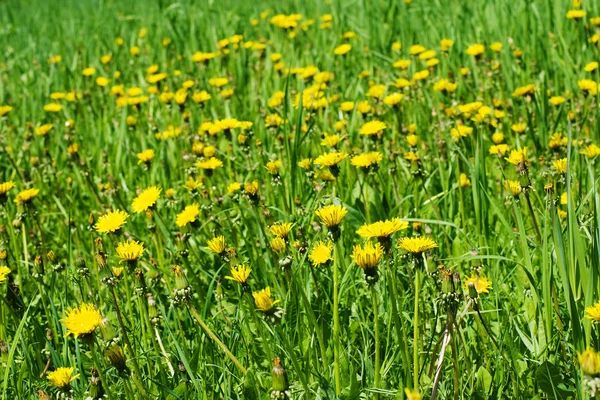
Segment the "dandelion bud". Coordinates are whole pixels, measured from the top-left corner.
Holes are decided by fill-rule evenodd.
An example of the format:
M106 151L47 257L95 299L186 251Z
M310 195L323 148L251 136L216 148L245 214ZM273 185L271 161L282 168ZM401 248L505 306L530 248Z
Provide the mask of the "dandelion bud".
M104 392L97 368L91 367L91 374L89 390L89 398L94 399L100 399L104 396Z
M160 321L160 315L157 308L155 299L151 293L147 293L146 296L147 296L148 308L149 318L152 324L156 326Z
M290 397L290 394L288 390L288 383L286 374L285 370L282 365L279 357L273 358L272 379L272 386L271 399L285 399Z
M470 298L474 300L475 300L479 297L478 296L477 290L474 283L473 282L469 282L468 285L468 293Z
M54 253L51 249L47 254L47 257L50 262L54 262L56 258Z
M126 358L122 347L118 344L113 344L106 349L104 353L109 360L112 366L114 366L119 372L123 372L127 370L126 362Z
M88 223L90 227L94 226L95 222L95 218L93 214L94 213L90 213L88 219Z
M176 303L183 302L187 302L191 297L191 289L188 283L183 270L180 266L176 265L171 268L175 276L175 287L173 291L173 301Z

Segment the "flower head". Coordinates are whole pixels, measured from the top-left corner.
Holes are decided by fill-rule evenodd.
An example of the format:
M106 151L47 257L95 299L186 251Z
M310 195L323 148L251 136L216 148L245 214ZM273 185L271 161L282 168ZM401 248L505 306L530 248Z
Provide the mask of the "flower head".
M226 241L224 236L220 235L220 236L215 237L212 239L208 240L207 245L210 251L217 255L222 254L225 250L226 245Z
M121 260L121 262L132 262L137 260L142 257L145 250L143 244L143 243L131 240L125 242L120 242L116 249L118 256Z
M586 375L595 376L600 375L600 354L593 349L588 347L583 353L579 354L578 361L583 371Z
M104 233L115 232L119 230L125 223L129 215L129 214L121 210L112 211L104 215L100 216L95 226L96 231L100 233Z
M69 387L70 383L79 377L79 375L73 375L74 368L70 367L68 368L64 367L60 367L53 371L47 374L47 379L56 387L60 389L65 389Z
M338 226L343 218L344 218L348 211L346 208L341 205L328 205L330 206L325 206L317 210L315 213L320 219L325 226L329 228Z
M4 266L0 266L0 283L3 283L6 279L6 278L11 271L8 267Z
M521 194L522 190L522 187L519 181L506 180L504 183L505 188L514 196L516 197Z
M508 162L516 166L520 164L523 165L527 162L527 147L523 147L525 148L514 150L512 150L509 156L505 158Z
M186 206L184 210L181 213L177 214L176 220L176 224L179 228L187 225L187 224L195 222L197 218L200 213L200 209L198 204L194 203L194 204Z
M321 166L321 168L327 167L331 167L335 166L348 157L348 153L342 152L331 152L322 154L314 160L314 164Z
M272 310L275 305L281 301L279 300L273 300L270 287L267 287L262 290L258 292L253 292L253 296L255 301L255 305L257 309L264 312L268 312Z
M332 255L333 247L331 242L326 242L320 241L314 245L308 257L312 264L316 266L320 266L326 264L333 259Z
M592 321L594 323L600 323L600 301L593 305L585 308L585 312L586 312L585 318Z
M282 222L278 222L274 224L268 230L275 236L283 238L286 238L289 234L293 225L293 223L289 222L284 223Z
M132 204L132 208L135 213L139 213L144 212L151 208L155 205L157 201L160 196L162 189L156 186L152 186L142 191L133 201Z
M102 324L102 318L99 311L95 307L93 304L82 303L78 308L68 308L66 317L60 321L65 327L67 331L66 336L72 334L76 337L85 336L93 333L96 328Z
M487 278L482 276L478 276L473 274L472 276L465 280L465 287L468 291L472 284L475 290L476 290L477 294L485 293L489 293L492 288L492 282Z
M384 250L380 243L373 244L369 242L362 247L358 245L354 246L353 249L352 257L355 263L361 268L375 268L380 261L384 253Z
M39 189L32 188L30 189L26 189L18 193L14 201L15 203L20 204L24 204L28 203L32 200L38 195L39 191Z
M428 251L434 248L438 247L438 245L435 241L430 238L421 236L423 237L410 237L400 238L398 241L398 247L401 249L411 253L418 254Z
M15 183L12 181L8 181L6 182L0 183L0 196L3 196L7 194L11 189L15 187Z
M366 168L370 167L374 165L378 165L383 159L383 155L379 152L375 151L376 152L372 152L356 155L351 160L351 164L359 168Z
M365 224L359 228L356 232L359 235L364 238L375 238L388 237L398 231L408 228L408 222L400 220L399 218L394 218L391 220L379 221L369 224Z
M252 270L246 264L242 264L235 267L232 266L230 271L231 275L226 277L226 279L232 280L242 285L246 285L249 276Z
M138 163L138 164L145 163L149 163L154 158L155 154L154 150L152 149L148 149L141 152L142 153L137 153Z
M373 120L366 123L361 127L359 133L363 135L369 135L367 136L376 135L380 136L383 134L383 130L387 128L386 124L382 122L377 120Z

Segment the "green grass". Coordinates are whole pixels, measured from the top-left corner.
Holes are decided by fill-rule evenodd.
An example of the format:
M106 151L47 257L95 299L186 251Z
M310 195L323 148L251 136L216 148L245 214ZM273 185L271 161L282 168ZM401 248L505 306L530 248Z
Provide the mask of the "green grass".
M0 1L0 103L14 108L0 119L0 182L13 181L17 186L0 199L0 264L12 270L0 287L0 371L3 398L35 398L39 390L53 397L94 398L99 378L107 399L267 399L280 384L296 399L407 398L404 389L417 387L423 398L454 399L589 399L588 377L577 364L578 353L600 346L599 330L585 315L585 308L599 302L600 206L596 160L580 153L591 143L600 144L600 112L597 95L587 95L577 86L580 79L598 80L598 72L585 72L587 63L600 60L600 46L589 39L600 30L590 19L600 15L600 4L585 0L585 20L566 19L573 4L551 0L416 1L405 2L367 1L74 1ZM397 217L410 225L392 236L392 246L377 265L378 282L370 286L352 257L353 246L366 243L355 231L364 224ZM127 370L119 371L104 352L112 346L98 327L91 339L68 337L62 319L81 302L93 303L114 328L115 341L125 349ZM286 69L311 66L334 75L323 90L329 104L319 109L296 107L295 98L315 82L275 68L274 53L280 53ZM314 211L333 202L348 209L333 248L333 263L314 267L308 257L314 245L332 237ZM336 148L351 155L340 163L336 181L322 180L318 166L303 170L297 162L331 151L320 143L325 133L344 136ZM528 147L527 173L490 152L493 133L501 133L511 149ZM169 76L158 85L158 92L176 92L187 79L194 83L183 106L152 93L146 69L154 64ZM238 139L241 129L211 135L198 132L202 123L226 118L252 122L245 146ZM461 111L450 117L445 109L477 101L506 114L492 123L490 115L479 123ZM152 214L134 214L131 204L140 190L156 185L164 190ZM418 257L398 249L396 239L421 235L430 237L440 246ZM100 216L120 208L131 215L118 233L100 234L93 228ZM121 264L115 248L128 238L144 243L145 253L133 268ZM149 100L138 106L119 107L112 86L138 87ZM213 146L223 165L211 174L196 167L198 145ZM278 317L258 310L251 294L268 286L282 313ZM218 51L218 40L243 35L242 42L204 64L192 61L193 53ZM51 384L46 373L70 366L78 376L65 394ZM294 223L284 251L274 252L269 228L276 222ZM385 84L386 94L401 93L405 96L396 108L366 94L371 84ZM368 171L351 165L352 155L379 150L383 161ZM272 15L301 13L295 37L270 22ZM490 279L493 289L472 298L464 283L474 273ZM415 43L436 51L439 64L429 68L408 50ZM193 202L201 207L197 223L177 227L176 215ZM252 268L247 287L225 278L239 262ZM358 134L364 123L376 119L388 125L380 139ZM374 110L367 114L341 111L341 102L367 100ZM225 100L208 79L227 76L234 96ZM208 249L207 240L224 235L229 256L219 257ZM400 90L394 83L427 68L429 77ZM15 204L16 193L29 187L41 190L29 204ZM442 77L458 84L456 91L445 95L432 89ZM280 357L288 383L273 381L273 358ZM513 97L513 90L531 83L537 87L533 96ZM455 141L450 131L462 122L474 131ZM504 187L505 180L519 181L525 191L514 197ZM485 53L476 59L464 52L474 42L486 45ZM205 89L213 97L201 106L192 100L192 93ZM156 152L150 164L139 164L136 154L150 148ZM192 295L184 302L173 302L175 292L188 284ZM171 127L182 129L180 135L163 141L155 136ZM244 195L244 184L257 180L259 187L255 198ZM75 101L50 99L53 92L76 92ZM549 139L558 131L567 138L561 146L551 149ZM347 41L353 47L346 56L334 55L334 48ZM267 115L278 114L284 122L278 127L265 126ZM282 103L274 108L267 103L276 91L284 92ZM279 176L270 175L266 163L281 160ZM201 189L187 190L188 177L204 180ZM566 173L556 172L551 162L567 158ZM399 58L413 60L406 71L392 67ZM33 133L42 124L55 125L45 137ZM443 37L455 41L448 53L439 50ZM415 123L418 145L410 147L407 138ZM60 112L44 112L44 104L62 103ZM177 282L172 266L181 266L186 280ZM528 130L518 135L510 127L524 121ZM550 96L565 96L561 106L549 104ZM112 80L105 88L95 84L99 75ZM242 189L231 195L226 188L235 181ZM244 47L250 41L264 44L264 50ZM331 27L322 27L324 14L332 15ZM494 41L504 44L500 53L489 49ZM93 78L82 75L83 68L96 68ZM419 162L404 158L409 151L418 153ZM459 186L460 174L465 174L471 185ZM343 118L347 127L336 132L335 124ZM118 280L112 267L125 267ZM63 58L58 64L48 63L55 54ZM109 64L100 62L105 54L113 54ZM141 48L138 56L129 54L132 46ZM563 192L571 201L561 205Z

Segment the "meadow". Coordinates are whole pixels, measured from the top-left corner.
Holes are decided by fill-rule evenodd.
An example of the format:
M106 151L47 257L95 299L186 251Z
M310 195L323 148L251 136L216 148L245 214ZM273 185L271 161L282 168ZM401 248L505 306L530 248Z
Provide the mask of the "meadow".
M143 0L0 1L0 395L5 399L554 399L600 399L600 198L597 160L600 155L600 3L589 0L403 0L287 0L283 1Z

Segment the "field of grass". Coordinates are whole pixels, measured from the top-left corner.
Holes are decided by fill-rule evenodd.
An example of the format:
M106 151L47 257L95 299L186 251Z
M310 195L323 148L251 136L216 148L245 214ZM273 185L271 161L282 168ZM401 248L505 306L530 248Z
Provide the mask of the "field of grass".
M579 399L600 398L600 222L597 158L600 154L600 3L594 1L522 0L369 0L202 1L142 0L0 1L0 399Z

